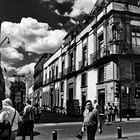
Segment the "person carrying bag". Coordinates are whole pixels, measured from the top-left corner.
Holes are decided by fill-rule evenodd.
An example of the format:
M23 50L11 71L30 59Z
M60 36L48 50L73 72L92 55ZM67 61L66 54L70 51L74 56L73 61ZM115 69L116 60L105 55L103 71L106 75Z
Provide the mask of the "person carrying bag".
M21 121L21 118L17 110L12 107L12 103L10 99L8 98L6 98L6 99L2 101L2 109L0 115L0 139L3 140L15 140L18 132L18 122Z
M26 133L29 132L30 134L30 140L33 140L33 132L34 124L35 116L35 112L34 108L31 104L31 102L29 99L26 103L26 105L23 112L23 120L24 124L22 128L22 140L25 140L26 136Z
M14 116L12 120L12 121L11 125L10 122L7 120L3 120L2 124L1 122L0 125L0 138L1 140L5 140L10 139L11 135L12 128L13 122L15 118L16 113L16 109L14 115ZM9 113L7 112L2 112L5 113Z

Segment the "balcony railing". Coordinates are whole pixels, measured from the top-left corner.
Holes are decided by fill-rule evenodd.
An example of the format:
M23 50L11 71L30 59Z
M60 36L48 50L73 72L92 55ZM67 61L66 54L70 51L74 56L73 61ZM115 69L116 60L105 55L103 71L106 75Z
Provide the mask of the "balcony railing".
M69 66L68 69L68 73L70 73L76 70L75 67L76 66Z
M95 52L91 54L90 55L90 64L91 64L96 61L106 56L108 56L112 54L120 54L120 50L118 45L112 45L106 48L107 47L104 47L101 48Z

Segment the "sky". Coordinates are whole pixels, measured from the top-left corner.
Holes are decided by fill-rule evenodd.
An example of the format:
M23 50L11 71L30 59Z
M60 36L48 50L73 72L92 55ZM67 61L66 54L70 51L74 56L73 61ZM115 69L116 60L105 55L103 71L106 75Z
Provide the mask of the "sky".
M1 42L7 37L9 37L11 43L7 44L8 38L2 43L0 48L1 56L1 63L2 67L5 71L4 72L7 92L9 92L10 81L14 80L13 74L25 74L30 72L34 74L34 67L40 56L44 53L53 53L62 45L63 39L66 35L69 29L74 25L79 24L79 17L84 14L89 14L91 11L96 1L97 0L0 0L0 20L2 21L1 26Z

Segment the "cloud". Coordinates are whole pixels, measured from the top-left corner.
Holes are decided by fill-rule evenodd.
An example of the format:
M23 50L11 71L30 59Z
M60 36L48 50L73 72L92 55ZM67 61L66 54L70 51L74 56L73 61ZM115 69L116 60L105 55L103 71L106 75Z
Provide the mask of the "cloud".
M22 67L16 69L17 74L26 74L30 72L33 74L34 72L34 67L36 63L31 63L29 64L28 64Z
M68 15L71 17L76 17L83 13L89 14L91 11L96 1L97 0L76 0L74 3L73 7L72 8L72 12ZM64 14L66 17L67 14L68 13Z
M8 46L0 49L2 54L2 60L9 63L15 62L21 60L25 59L24 58L23 54L19 53L16 49L10 46Z
M64 30L51 30L49 29L49 25L46 23L39 22L35 19L29 17L27 18L22 18L21 22L19 23L3 22L2 25L2 32L5 32L11 39L12 40L11 43L13 47L13 48L17 48L22 47L25 51L30 52L34 52L39 54L47 52L49 53L49 52L51 53L58 49L60 46L64 37L65 37L66 33Z

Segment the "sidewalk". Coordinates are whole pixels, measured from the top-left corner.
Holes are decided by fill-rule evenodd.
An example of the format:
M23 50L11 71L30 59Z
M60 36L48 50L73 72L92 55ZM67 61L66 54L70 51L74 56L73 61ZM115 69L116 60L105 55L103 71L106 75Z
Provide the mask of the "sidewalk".
M129 118L129 120L126 118L122 118L122 123L127 122L133 122L140 121L140 118ZM120 122L120 118L116 118L116 122L115 120L116 124L118 122Z
M41 123L61 123L65 122L63 123L68 122L81 122L83 119L83 117L75 117L69 116L62 114L49 111L42 111L40 122ZM129 118L129 122L140 121L140 118ZM122 123L124 122L128 122L127 118L122 118ZM119 123L120 122L120 118L116 118L116 119L115 123Z

